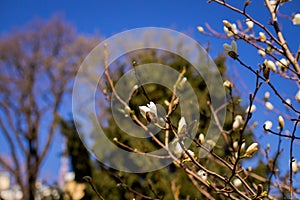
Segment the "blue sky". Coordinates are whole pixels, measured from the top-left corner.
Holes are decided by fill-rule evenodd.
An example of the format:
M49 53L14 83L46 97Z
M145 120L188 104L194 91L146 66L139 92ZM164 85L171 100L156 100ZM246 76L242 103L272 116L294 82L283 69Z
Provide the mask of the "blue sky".
M178 31L183 31L205 45L209 40L211 47L211 55L215 56L223 50L222 44L229 41L204 36L199 33L196 28L199 25L203 26L207 22L218 31L223 32L223 27L222 20L226 19L233 22L237 19L246 19L225 8L214 3L209 4L204 0L188 0L184 1L168 0L154 0L150 1L142 0L132 0L124 1L120 0L100 1L93 0L89 1L75 0L70 1L62 0L1 0L0 13L0 35L8 33L13 29L22 27L29 21L35 18L48 19L55 14L58 14L75 27L80 34L92 35L98 33L106 38L122 31L134 28L152 26L172 28ZM253 90L253 84L254 76L249 76L247 71L243 69L233 61L229 60L229 70L233 80L241 80L238 90L246 99L248 95L247 91ZM280 25L283 26L292 50L297 49L300 42L300 26L293 26L289 20L281 18ZM249 65L256 66L264 61L257 54L255 49L250 48L242 42L238 42L239 53L241 58ZM44 163L45 171L43 172L45 176L50 178L54 176L59 166L58 152L53 151L61 148L59 143L55 143L52 147L52 153ZM266 25L269 21L269 16L264 7L262 1L251 1L253 2L249 7L250 14L257 14L257 19L260 19ZM291 9L295 13L300 11L300 0L296 0L286 4L280 9L281 13L291 15ZM285 96L292 98L298 89L296 86L288 82L284 82L279 86ZM264 110L262 115L258 114L257 117L262 124L266 119L272 119L274 126L277 122L277 116ZM270 90L265 85L259 95L262 96L265 90ZM274 97L273 103L275 106L281 103ZM238 4L243 4L242 1L232 1ZM258 109L264 107L258 105ZM265 139L267 144L268 139L267 136ZM55 138L60 141L60 137Z

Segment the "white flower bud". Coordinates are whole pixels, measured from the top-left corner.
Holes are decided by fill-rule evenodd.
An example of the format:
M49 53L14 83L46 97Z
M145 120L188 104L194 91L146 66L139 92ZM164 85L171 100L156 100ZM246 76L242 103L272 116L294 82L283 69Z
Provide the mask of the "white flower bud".
M300 25L300 14L298 13L294 15L292 21L294 25Z
M266 40L266 36L263 32L259 32L259 37L261 42L265 42Z
M279 129L282 130L283 130L284 126L284 122L285 124L283 117L281 115L278 117Z
M227 20L223 20L223 23L225 27L229 29L230 27L231 29L231 22L230 24Z
M184 151L184 150L181 146L179 142L177 142L175 148L174 153L178 156L176 157L181 157L183 155ZM180 143L183 145L184 145L182 142Z
M240 151L243 151L245 149L246 143L244 141L241 146Z
M233 147L236 152L238 149L238 141L236 141L233 143Z
M290 107L288 105L291 105L291 100L289 98L284 101L288 104L287 106L286 104L286 108L289 109Z
M187 127L186 129L187 125L184 117L181 117L180 121L179 119L178 128L178 133L176 133L180 136L181 135L185 135L186 133Z
M268 102L266 102L265 105L266 108L271 111L274 109L274 105L273 107L272 103Z
M285 58L281 58L280 61L276 61L276 65L283 71L285 71L289 63Z
M250 110L250 106L247 107L246 112L247 114L248 112L252 113L256 111L256 107L253 103Z
M269 100L270 96L270 92L266 91L264 95L264 100L267 101Z
M202 180L206 181L207 179L207 173L205 171L201 170L200 170L196 173L199 175Z
M265 57L266 54L264 50L260 49L259 48L258 53L259 55L263 57Z
M252 29L254 25L254 22L249 19L246 19L246 24L248 27L248 29Z
M299 169L298 166L297 162L295 161L297 160L293 160L292 163L292 169L293 173L297 173Z
M233 183L235 187L240 187L242 184L241 180L237 178L238 179L234 179Z
M243 156L248 157L252 157L253 155L258 149L257 146L258 148L258 143L252 143L247 149L245 155Z
M232 127L233 130L236 130L244 123L241 115L237 115L234 120Z
M295 96L295 98L299 103L300 101L300 91L299 89Z
M203 33L204 32L204 28L202 26L198 26L197 28L200 33Z
M223 84L223 86L229 89L233 88L232 87L232 83L228 80L226 80Z
M202 145L205 141L205 137L203 133L200 133L199 136L199 140Z
M187 78L185 77L183 77L179 84L180 88L183 88L185 83L187 82Z
M270 130L272 127L272 122L271 121L267 121L264 123L264 127L266 130Z
M270 69L274 72L278 71L277 70L275 65L273 61L265 59L264 63L266 67Z

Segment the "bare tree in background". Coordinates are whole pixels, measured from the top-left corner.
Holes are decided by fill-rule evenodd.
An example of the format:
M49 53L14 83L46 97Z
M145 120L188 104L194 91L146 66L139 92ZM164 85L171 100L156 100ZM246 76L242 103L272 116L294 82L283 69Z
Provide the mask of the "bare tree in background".
M81 62L95 44L96 40L76 35L75 29L56 18L54 18L46 23L36 21L23 31L16 31L9 35L2 37L0 41L0 109L0 133L4 139L9 151L4 154L0 154L0 164L13 175L16 181L20 186L25 199L34 199L36 189L35 186L39 173L41 165L46 156L53 141L54 135L57 129L57 124L61 115L61 111L67 110L62 105L64 97L69 94L72 84L72 80Z

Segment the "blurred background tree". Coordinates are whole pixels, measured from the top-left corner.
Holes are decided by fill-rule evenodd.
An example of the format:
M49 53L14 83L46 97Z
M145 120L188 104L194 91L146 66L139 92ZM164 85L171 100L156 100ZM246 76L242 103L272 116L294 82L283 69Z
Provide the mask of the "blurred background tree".
M23 30L17 30L9 35L3 36L0 40L0 106L0 132L7 143L3 148L7 157L1 155L0 160L1 166L12 174L16 182L20 187L23 193L25 199L34 199L36 192L36 182L39 176L41 166L46 157L50 147L53 142L54 135L57 131L57 126L62 113L66 111L64 100L70 93L73 79L79 66L83 59L89 52L96 43L95 39L82 36L77 34L72 26L55 17L47 22L36 20L31 23Z

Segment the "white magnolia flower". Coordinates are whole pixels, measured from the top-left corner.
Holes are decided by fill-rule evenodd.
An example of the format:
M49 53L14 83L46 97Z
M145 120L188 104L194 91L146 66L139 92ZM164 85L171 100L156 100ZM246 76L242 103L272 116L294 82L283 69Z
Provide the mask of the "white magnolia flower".
M247 107L246 112L247 114L248 112L252 113L256 111L256 107L253 103L250 110L250 106Z
M155 104L151 101L150 102L150 103L145 106L139 106L140 111L142 115L145 119L147 119L148 122L157 122L157 108Z
M233 40L231 43L231 45L227 44L228 43L223 44L223 49L224 47L225 53L226 53L231 57L234 59L237 59L238 55L237 46L236 42Z
M292 169L293 173L297 173L299 169L298 165L295 159L294 161L293 159L292 164Z
M271 102L266 102L265 105L266 108L271 111L275 108L274 107Z
M246 24L248 27L248 29L252 29L254 25L254 22L249 19L246 19Z
M264 95L264 100L267 101L269 100L270 96L270 92L266 91Z
M244 122L241 115L237 115L237 117L236 115L232 126L233 130L235 130L239 128Z
M205 141L205 137L203 133L200 133L199 136L199 140L202 145Z
M258 54L264 58L266 54L264 50L260 49L258 50Z
M270 130L272 127L272 122L271 121L267 121L264 123L264 127L266 130Z
M264 32L259 32L259 37L261 42L265 42L266 40L266 36Z
M200 33L203 33L204 32L204 28L202 26L198 26L197 28Z
M234 141L233 146L234 150L237 151L238 151L239 147L239 142L238 141ZM244 151L245 147L246 143L245 145L245 142L243 142L240 148L240 152Z
M300 91L299 89L295 96L295 98L299 103L300 101Z
M294 15L292 21L294 25L300 25L300 14L298 13Z
M226 80L225 82L224 80L223 86L229 89L233 88L232 87L232 83L228 80Z
M184 117L181 117L180 121L179 119L178 128L178 133L176 133L180 136L181 135L185 135L186 134L187 126L186 122Z
M245 155L243 156L248 157L252 157L254 154L258 149L257 146L258 148L258 143L252 143L247 149Z
M207 179L207 173L205 171L201 170L200 170L196 173L199 175L202 180L206 181Z
M278 67L279 68L283 71L285 71L289 63L285 58L281 58L280 61L276 61L276 64Z
M266 67L270 69L274 72L278 71L277 70L275 65L273 61L266 59L265 59L264 63Z
M242 184L241 180L237 178L238 179L234 179L233 183L235 187L240 187Z
M279 129L282 130L283 130L285 122L284 121L283 117L281 115L278 117Z

